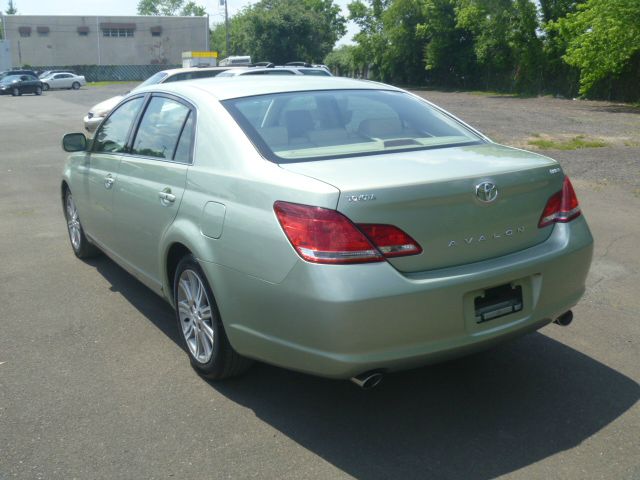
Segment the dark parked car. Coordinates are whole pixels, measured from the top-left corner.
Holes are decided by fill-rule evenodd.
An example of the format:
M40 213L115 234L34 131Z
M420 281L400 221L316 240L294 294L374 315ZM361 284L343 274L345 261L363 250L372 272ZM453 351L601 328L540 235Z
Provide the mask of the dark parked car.
M41 81L34 75L7 75L0 79L0 94L11 94L14 96L18 96L24 93L32 93L36 95L41 95L43 90Z
M31 70L20 69L16 69L14 70L8 70L1 72L0 73L0 80L5 77L7 76L20 75L31 75L35 77L39 77L38 76L35 71Z

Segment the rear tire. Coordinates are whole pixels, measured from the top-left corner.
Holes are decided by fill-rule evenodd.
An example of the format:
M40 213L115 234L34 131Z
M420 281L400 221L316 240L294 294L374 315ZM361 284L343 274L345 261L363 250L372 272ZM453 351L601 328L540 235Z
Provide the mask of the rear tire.
M193 368L203 377L214 380L219 380L239 375L251 367L252 361L238 354L231 345L225 332L213 294L205 275L195 257L190 254L182 258L177 267L173 283L173 293L179 333L188 353Z
M35 95L40 96L42 93L42 88L40 87L36 87L35 91Z
M44 83L42 88L44 91L48 91L50 88L50 86L46 83Z
M76 90L80 88L80 84L78 82L74 82L72 85L72 89Z
M65 192L64 207L65 218L67 222L68 231L71 244L74 253L78 258L83 259L94 257L100 253L100 250L87 239L84 233L71 192L68 190Z

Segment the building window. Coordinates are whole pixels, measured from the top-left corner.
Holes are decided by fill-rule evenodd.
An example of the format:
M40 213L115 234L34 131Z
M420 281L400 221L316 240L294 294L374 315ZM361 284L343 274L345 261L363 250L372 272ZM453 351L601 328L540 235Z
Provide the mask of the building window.
M79 36L88 36L89 32L89 27L85 26L81 26L77 27L77 32Z
M21 37L30 37L31 35L31 27L19 27L18 30Z
M45 26L38 26L36 29L38 36L43 37L45 37L49 35L49 31L50 31L49 27Z
M150 28L150 32L153 37L160 37L162 33L162 27L160 26L155 26Z
M103 28L103 37L134 37L134 29L126 28Z

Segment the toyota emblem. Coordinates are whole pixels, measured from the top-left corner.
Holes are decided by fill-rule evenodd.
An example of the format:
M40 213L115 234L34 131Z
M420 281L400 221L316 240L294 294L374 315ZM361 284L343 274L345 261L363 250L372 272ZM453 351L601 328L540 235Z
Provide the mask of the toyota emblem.
M483 182L475 186L476 197L482 202L487 203L493 202L497 198L498 194L498 190L496 185L490 182Z

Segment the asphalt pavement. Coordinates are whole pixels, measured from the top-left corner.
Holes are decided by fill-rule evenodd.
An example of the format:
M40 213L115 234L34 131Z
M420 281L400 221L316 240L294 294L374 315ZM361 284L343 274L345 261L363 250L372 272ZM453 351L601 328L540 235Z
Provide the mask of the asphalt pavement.
M65 155L60 146L62 134L82 130L82 117L91 105L131 87L123 84L70 91L49 91L42 96L0 97L0 479L115 479L216 478L303 479L351 478L368 479L640 479L640 236L640 195L629 183L600 182L575 168L573 182L597 242L587 295L575 309L574 324L565 328L553 325L495 349L444 364L391 375L375 390L363 391L346 381L325 380L257 363L244 377L218 383L206 382L193 371L177 340L178 333L170 306L105 257L80 262L71 251L61 207L60 177ZM470 104L490 113L492 98L439 93L464 119ZM501 118L484 121L480 113L468 110L475 126L491 130ZM502 119L501 135L508 140L510 119ZM621 152L637 164L640 149ZM604 112L602 122L614 121L615 112ZM579 151L567 163L578 165Z

